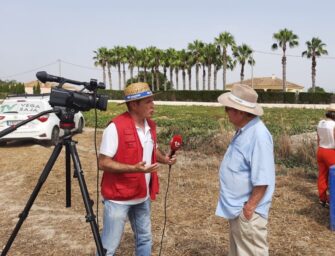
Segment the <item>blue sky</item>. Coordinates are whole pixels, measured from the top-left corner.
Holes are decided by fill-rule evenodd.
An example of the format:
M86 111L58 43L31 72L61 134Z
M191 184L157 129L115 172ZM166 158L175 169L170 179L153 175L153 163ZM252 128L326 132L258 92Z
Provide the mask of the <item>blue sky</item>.
M246 43L255 50L254 57L257 63L253 69L253 77L277 76L281 79L281 51L272 51L273 34L284 28L292 30L299 38L299 47L288 50L287 71L287 80L307 87L311 87L311 60L299 57L306 48L305 42L317 36L327 45L328 57L317 60L317 71L316 84L335 93L335 80L333 68L335 61L335 35L334 31L335 19L333 13L335 2L331 0L319 1L304 0L298 1L287 0L277 1L255 0L250 1L244 0L209 0L205 1L195 0L171 0L167 1L149 0L136 1L124 0L59 0L55 1L35 0L1 0L0 7L0 79L5 80L13 79L24 82L35 80L35 73L41 69L55 75L59 75L59 59L62 76L76 80L85 81L91 78L102 79L102 72L93 66L93 51L102 46L108 47L133 45L139 48L154 46L163 49L171 47L178 49L187 48L188 43L198 39L210 44L221 32L228 31L234 35L237 44ZM239 81L240 65L235 70L227 73L227 83ZM245 79L251 78L251 68L247 66L245 72Z

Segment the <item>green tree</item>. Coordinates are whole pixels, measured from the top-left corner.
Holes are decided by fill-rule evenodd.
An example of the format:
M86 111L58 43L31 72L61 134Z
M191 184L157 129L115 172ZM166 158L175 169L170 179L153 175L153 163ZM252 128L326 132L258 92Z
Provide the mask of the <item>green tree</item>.
M312 92L315 92L315 88L316 86L315 82L316 74L316 67L317 63L316 62L316 58L322 55L327 55L328 53L326 49L325 50L326 44L324 43L318 38L313 37L311 40L312 41L306 41L307 50L302 52L302 57L304 57L311 58L312 62L311 72L312 84Z
M120 91L122 88L121 84L122 82L121 69L121 65L123 62L124 55L123 50L124 48L120 46L115 46L115 47L109 50L109 53L108 62L112 64L110 65L114 65L117 67L118 73L118 87Z
M33 86L33 94L41 94L41 91L40 84L38 81L37 84Z
M233 54L234 56L241 66L240 77L240 79L241 83L244 79L244 68L246 63L253 66L254 64L255 66L255 60L254 60L252 55L253 51L248 45L244 44L241 44L243 45L234 48L233 50Z
M133 71L136 64L136 60L137 52L138 51L136 47L132 46L127 46L125 50L126 57L128 65L128 67L130 71L130 77L132 81L134 81L133 76Z
M101 66L103 71L103 81L106 85L106 71L107 61L109 54L108 49L105 47L101 47L94 51L95 55L93 58L94 61L95 59L94 65L97 66ZM110 82L110 89L112 88L111 81Z
M309 93L315 93L313 92L318 93L325 93L326 92L322 87L316 86L313 88L314 87L310 87L308 90Z
M212 66L215 60L215 57L219 54L217 50L217 47L213 44L206 44L204 48L203 49L203 59L204 63L207 67L208 72L207 77L207 90L211 90L211 82Z
M194 59L195 64L196 76L196 89L198 92L199 88L199 67L201 66L201 62L202 50L204 46L204 44L203 42L199 40L196 40L192 42L194 43L189 43L188 46L188 50L191 52Z
M144 75L145 75L147 76L148 80L148 81L152 81L154 83L148 82L148 83L151 89L151 90L155 90L152 88L157 88L156 84L157 80L153 78L157 75L153 72L148 72L145 74L144 73L144 71L140 71L135 77L134 75L134 80L143 81L144 79ZM165 85L168 91L173 89L172 83L169 81L167 79L160 71L158 74L158 77L160 86L159 90L164 90ZM132 83L132 79L128 79L126 83L128 85ZM137 77L138 76L140 77Z
M274 43L271 48L274 50L278 49L279 47L282 48L283 55L282 56L282 75L283 87L283 91L286 92L286 62L287 60L286 55L287 45L291 48L295 47L299 45L298 38L298 36L292 32L292 31L285 28L276 33L273 34L273 39L277 41L277 43Z
M223 74L223 90L225 90L226 80L226 74L227 68L229 69L228 57L228 53L227 52L229 47L233 48L237 46L236 45L234 37L232 34L226 31L224 32L219 34L219 36L215 38L215 44L219 46L221 53L222 62Z

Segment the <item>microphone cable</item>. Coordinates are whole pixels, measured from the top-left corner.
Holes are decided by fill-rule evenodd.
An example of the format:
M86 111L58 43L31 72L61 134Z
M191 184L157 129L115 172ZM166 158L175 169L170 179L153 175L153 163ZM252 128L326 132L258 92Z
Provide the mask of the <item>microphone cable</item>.
M165 195L164 206L164 222L162 234L161 238L160 247L159 256L161 255L163 244L163 242L165 231L167 219L167 199L169 187L170 182L171 166L170 164L169 167L167 183L167 186Z
M98 126L96 102L95 103L94 112L95 118L94 137L94 145L96 161L96 166L97 170L96 179L96 220L98 231L99 229L99 166L98 159L97 140L97 126ZM94 94L94 98L96 99L96 91Z

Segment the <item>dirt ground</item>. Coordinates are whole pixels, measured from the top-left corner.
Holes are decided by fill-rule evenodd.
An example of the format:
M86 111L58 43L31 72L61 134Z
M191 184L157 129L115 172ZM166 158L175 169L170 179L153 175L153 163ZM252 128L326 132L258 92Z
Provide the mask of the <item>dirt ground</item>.
M176 256L213 255L227 255L228 243L228 226L227 221L214 215L218 194L218 168L222 156L207 156L201 153L187 152L181 150L178 155L178 162L172 169L167 204L167 223L162 251L162 255ZM85 218L86 213L77 180L72 178L72 207L65 208L65 167L63 150L40 192L7 255L95 255L95 244L91 228ZM329 210L320 207L318 203L315 177L310 177L302 169L288 170L278 166L277 171L276 189L269 221L269 235L270 255L335 255L335 232L329 231ZM53 149L54 148L28 142L8 144L0 149L0 250L7 242L18 220L18 216L23 210ZM94 210L96 214L97 190L97 171L94 146L94 134L92 129L86 129L83 134L74 135L74 140L78 141L77 147L90 197L95 201ZM158 255L164 221L164 202L168 173L168 168L164 165L160 170L161 193L152 205L153 255ZM133 237L128 224L117 255L133 255ZM102 226L102 207L100 202L98 215L100 230ZM98 131L97 142L99 146L102 131Z

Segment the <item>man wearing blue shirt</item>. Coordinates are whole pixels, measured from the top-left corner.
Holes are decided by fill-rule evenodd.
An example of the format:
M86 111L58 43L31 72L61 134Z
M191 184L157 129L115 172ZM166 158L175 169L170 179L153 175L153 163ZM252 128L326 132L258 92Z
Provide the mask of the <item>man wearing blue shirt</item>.
M218 203L216 211L216 215L228 219L230 228L230 237L229 256L237 256L268 255L267 230L268 215L275 186L275 169L273 149L273 141L270 133L259 117L263 114L263 109L257 102L258 95L249 85L235 84L232 88L231 92L225 93L219 96L218 101L224 106L230 122L234 125L236 132L225 154L220 167L220 191Z

